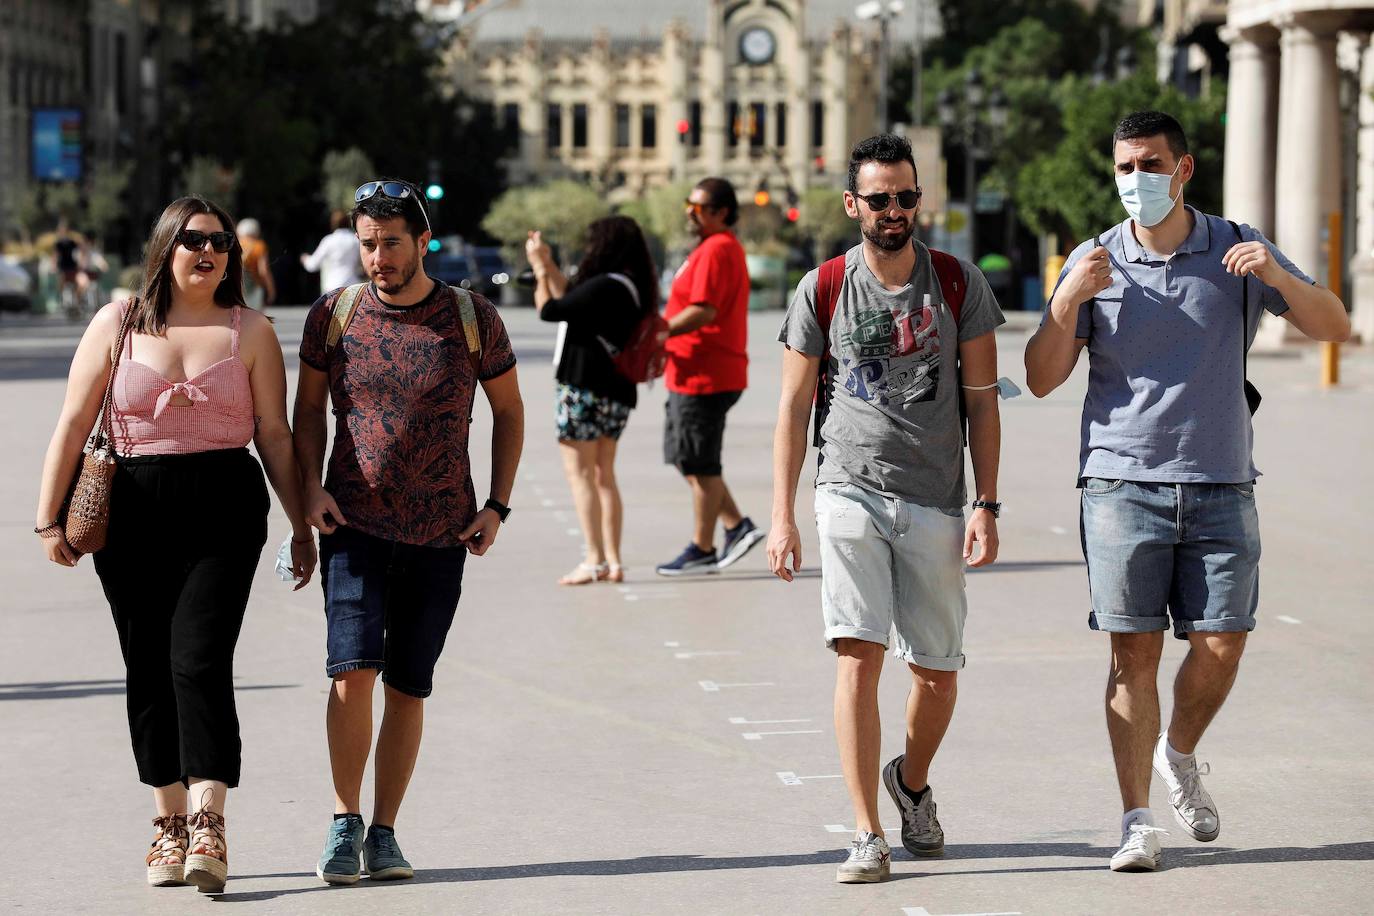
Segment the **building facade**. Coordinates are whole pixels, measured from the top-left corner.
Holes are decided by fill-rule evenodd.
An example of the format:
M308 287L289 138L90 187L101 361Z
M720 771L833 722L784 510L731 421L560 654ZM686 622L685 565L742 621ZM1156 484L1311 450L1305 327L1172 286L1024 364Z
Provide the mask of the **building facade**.
M851 145L876 130L876 33L846 24L838 14L848 6L795 0L707 0L694 21L679 19L683 4L645 2L629 24L618 4L590 0L574 5L555 0L524 0L506 5L497 3L454 43L450 60L453 83L490 104L517 147L508 164L511 183L562 176L591 181L619 200L664 183L717 175L727 177L746 195L766 181L773 194L842 182Z

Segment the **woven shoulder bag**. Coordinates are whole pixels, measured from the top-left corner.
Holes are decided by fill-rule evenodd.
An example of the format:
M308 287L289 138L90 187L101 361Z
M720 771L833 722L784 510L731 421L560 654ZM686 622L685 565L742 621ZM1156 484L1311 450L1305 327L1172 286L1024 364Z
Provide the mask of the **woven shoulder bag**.
M108 530L111 493L116 466L111 419L113 387L126 336L129 331L136 309L136 302L131 300L124 315L111 358L111 366L96 427L86 445L80 467L59 515L67 543L79 554L96 553L105 546Z

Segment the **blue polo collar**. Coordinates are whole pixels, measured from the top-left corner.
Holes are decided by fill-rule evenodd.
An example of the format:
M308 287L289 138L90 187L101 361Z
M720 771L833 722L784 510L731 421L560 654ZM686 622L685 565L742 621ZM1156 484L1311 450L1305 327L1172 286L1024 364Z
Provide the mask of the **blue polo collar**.
M1185 204L1185 208L1192 214L1194 223L1191 232L1174 254L1189 253L1206 253L1211 247L1211 228L1207 216L1194 208ZM1118 226L1118 230L1123 256L1128 262L1144 263L1149 255L1137 239L1132 227L1132 221L1129 217Z

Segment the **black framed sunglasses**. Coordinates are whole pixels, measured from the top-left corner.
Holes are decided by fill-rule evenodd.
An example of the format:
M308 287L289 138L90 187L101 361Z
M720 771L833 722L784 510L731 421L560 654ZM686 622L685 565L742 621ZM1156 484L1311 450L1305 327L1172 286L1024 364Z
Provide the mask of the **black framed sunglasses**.
M915 190L904 190L895 194L881 193L866 195L855 193L855 197L864 200L871 211L882 212L889 209L891 201L895 197L898 207L904 210L910 210L915 208L921 199L923 192L918 186Z
M380 194L389 199L401 201L413 199L419 208L426 225L426 229L432 233L432 228L427 213L426 207L413 187L403 182L395 181L370 181L358 187L355 191L355 205Z
M207 233L197 230L183 229L178 233L177 242L189 251L196 252L202 251L208 239L215 252L220 253L228 252L236 242L236 234L229 231L222 231Z

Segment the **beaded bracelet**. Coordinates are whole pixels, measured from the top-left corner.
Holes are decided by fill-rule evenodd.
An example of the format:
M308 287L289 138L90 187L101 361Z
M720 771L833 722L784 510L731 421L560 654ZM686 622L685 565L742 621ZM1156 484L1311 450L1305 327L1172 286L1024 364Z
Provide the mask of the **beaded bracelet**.
M54 522L44 526L34 528L34 533L42 539L48 539L52 537L59 536L63 533L63 529L59 522Z

